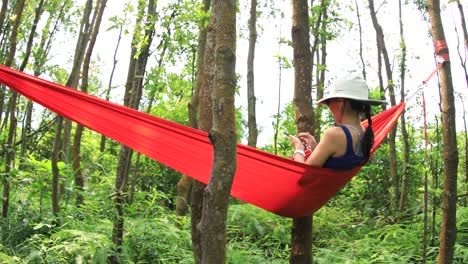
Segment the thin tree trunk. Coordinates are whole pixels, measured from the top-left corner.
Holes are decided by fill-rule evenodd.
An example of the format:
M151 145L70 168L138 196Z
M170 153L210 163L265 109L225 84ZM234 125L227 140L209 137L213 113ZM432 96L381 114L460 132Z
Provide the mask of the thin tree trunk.
M43 29L42 34L41 40L37 54L33 57L35 57L34 66L34 75L39 76L42 72L43 67L47 60L47 58L52 46L52 41L60 25L60 21L64 18L65 13L65 8L70 0L64 1L59 11L52 29L49 28L52 24L54 17L50 15L46 23L45 29ZM60 132L60 136L55 138L54 139L54 144L51 153L52 175L54 178L56 174L58 179L59 172L57 164L58 160L58 153L61 148L61 142L55 142L57 140L61 138L61 131ZM56 208L58 208L58 202L60 199L60 195L64 194L65 186L62 180L60 183L58 192L60 192L55 196L55 188L52 184L52 192L54 193L53 197L57 198L56 199ZM32 106L32 102L28 102L28 105L31 105L28 109L27 115L32 117ZM63 122L63 119L61 120L57 117L54 122ZM31 126L29 119L27 126ZM54 146L58 146L58 149L54 149ZM62 123L59 128L62 129Z
M467 46L468 40L466 34L466 27L463 10L459 1L457 1L459 9L460 9L461 25L463 30L464 38L465 45L464 45L462 50L464 50L464 54L463 56L460 47L460 39L457 26L455 24L454 28L457 38L457 51L460 61L460 63L463 69L465 76L466 86L468 89L468 73L466 65L466 55L468 51L468 44Z
M359 55L361 62L362 69L362 73L364 80L368 80L366 78L366 67L363 55L362 40L362 28L359 10L359 6L357 2L357 0L355 0L356 14L358 22L359 36Z
M200 91L203 89L202 84L205 50L207 39L207 28L202 21L199 26L198 47L197 51L196 74L196 79L195 88L192 94L191 100L188 104L189 125L194 128L199 128L198 111L200 104ZM193 181L193 179L183 174L177 185L177 190L176 213L179 217L185 215L188 207L188 198ZM203 0L203 11L208 12L211 5L211 0ZM200 217L194 222L198 223L201 216L201 212L200 210ZM200 189L197 193L201 193ZM201 257L201 250L199 250L200 254ZM201 210L201 207L197 208ZM191 223L194 223L193 219Z
M19 70L23 72L26 67L30 57L33 43L34 37L36 33L37 25L42 14L43 10L44 2L46 0L41 0L35 10L35 15L31 29L28 40L26 45L26 49L23 60L20 66Z
M201 82L198 95L199 97L199 129L206 132L209 132L213 125L213 118L212 95L214 87L215 59L214 57L216 41L216 31L217 17L212 13L207 29L206 42L203 57L203 61L197 82ZM206 185L198 181L193 181L191 196L191 220L192 242L192 248L194 255L195 263L202 263L202 235L200 226L203 210L203 195ZM204 7L213 9L211 2L210 5Z
M162 38L157 46L157 50L161 50L160 54L158 60L157 58L156 76L159 76L168 46L168 42L171 36L171 26L166 27L166 31L163 35L167 37ZM133 201L134 193L136 189L136 177L138 176L140 159L141 155L142 154L138 153L136 159L132 176L130 184L130 188L129 197L127 201L130 205ZM145 111L145 113L150 114L153 106L155 95L155 90L152 90L149 95L149 102ZM176 14L176 10L175 8L170 16L169 21L174 21ZM157 79L154 85L157 87L158 85ZM143 96L141 92L140 97Z
M384 60L384 64L386 72L387 78L387 88L389 92L390 101L392 106L396 106L396 101L394 89L391 65L385 43L383 31L377 20L377 16L374 7L374 0L369 0L369 8L373 25L376 32L378 47L380 47L380 52ZM391 208L395 209L398 208L397 203L400 197L399 181L400 182L397 170L396 145L395 139L396 137L397 125L391 129L388 137L389 141L389 149L390 171L390 176L392 180L392 184L394 192L393 196L391 198Z
M213 108L213 127L209 134L210 139L214 147L214 160L210 180L204 193L202 218L200 224L202 235L202 263L208 264L213 263L226 263L226 222L230 192L237 165L237 147L234 97L236 86L236 75L235 71L236 57L236 0L215 1L213 5L213 15L217 20L215 37L216 41L215 52L215 74L212 100Z
M101 0L96 3L96 7L94 13L91 25L90 34L89 42L85 55L82 68L82 76L81 91L87 93L88 89L89 71L89 67L91 60L92 53L94 48L101 23L103 15L107 0ZM83 202L84 180L82 173L81 166L81 141L84 128L81 124L77 124L74 137L72 149L72 158L73 162L72 165L74 173L75 185L77 190L76 197L76 205L81 206Z
M252 147L256 147L257 143L258 132L256 120L256 101L254 84L254 66L255 48L257 37L256 23L257 19L257 0L251 0L250 12L250 16L248 25L249 31L249 45L247 63L247 88L248 110L248 145Z
M400 197L399 206L399 211L403 210L405 203L407 194L408 180L407 181L409 162L409 149L408 134L406 128L406 123L405 112L403 112L400 119L401 125L401 129L403 144L403 153L402 176L402 180ZM401 0L399 0L399 14L400 36L401 57L400 66L400 90L401 102L405 102L405 85L406 63L406 43L403 30L402 9L402 5Z
M8 6L8 0L2 0L2 5L0 11L0 36L4 33L3 30L5 18Z
M278 64L278 95L277 97L278 99L276 107L276 116L274 124L273 122L274 135L273 142L274 149L274 153L276 156L277 152L277 147L279 128L279 124L281 109L281 98L282 76L282 59L279 55L277 60ZM278 41L278 54L281 54L281 47L282 45L281 41ZM282 34L281 27L280 28L279 36L280 40L282 38ZM281 26L282 19L280 20L280 24Z
M24 58L18 71L23 71L26 67L30 57L33 44L34 37L36 33L37 25L42 14L44 4L44 0L41 0L35 10L35 15L27 43ZM30 132L31 127L32 111L32 103L29 99L26 106L25 117L23 121L23 124L21 132L21 138L20 159L21 160L24 158L26 150L27 142L27 136ZM21 168L21 163L20 166Z
M465 18L462 3L461 5L460 0L456 0L459 11L460 12L461 24L463 32L465 48L468 49L468 35Z
M423 215L424 213L423 228L423 246L422 259L422 263L425 264L427 260L427 246L428 226L428 180L427 171L425 171L424 176L424 210ZM425 161L427 161L427 154L426 152L426 157Z
M446 61L439 71L441 83L442 108L443 140L444 174L443 209L438 262L441 263L452 263L457 230L456 227L456 216L457 184L458 154L456 136L456 131L454 93L451 72L450 62ZM428 10L431 23L431 29L434 42L441 41L445 41L445 36L440 14L440 4L438 0L428 0ZM444 49L439 53L448 53L448 49Z
M13 145L14 144L17 125L17 120L15 115L16 107L18 99L18 94L13 91L9 100L9 108L10 122L6 145L9 150L6 154L5 161L5 175L3 179L3 190L2 215L5 219L8 215L9 208L10 190L10 185L9 181L12 168L14 168L14 164L15 156L16 152ZM12 66L14 61L17 45L17 38L20 24L22 16L24 10L25 0L21 0L18 4L18 8L16 11L16 18L14 22L10 37L10 49L6 58L5 63L6 66Z
M464 104L463 105L463 115L464 127L465 145L465 184L466 188L465 191L468 195L468 134L466 118L466 112ZM468 199L464 199L464 206L467 206L468 204Z
M67 148L64 146L66 143L65 135L66 129L63 129L67 122L64 122L64 118L58 115L56 123L56 136L53 143L51 153L52 181L52 202L54 214L57 214L59 209L59 185L60 171L58 167L58 162L64 159L63 156ZM92 0L87 0L84 15L83 15L80 33L77 43L73 63L72 70L66 83L67 87L75 88L78 86L79 74L84 57L85 47L83 47L83 35L88 33L83 31L83 24L89 23L89 17L92 7ZM62 129L65 132L62 134Z
M120 25L119 29L119 33L115 49L114 48L113 61L113 65L109 79L108 86L106 91L106 95L105 97L106 101L110 101L110 94L112 87L113 78L115 73L116 66L118 62L117 57L117 55L121 41L123 32L123 25ZM102 154L105 150L106 140L106 136L102 135L101 137L100 146L100 151Z
M118 164L116 174L114 201L114 206L116 210L115 218L113 223L112 240L116 247L116 254L109 257L109 263L119 263L123 236L123 229L124 221L123 217L124 213L123 209L125 200L122 193L126 190L127 174L128 169L127 169L131 155L130 149L122 145L120 151ZM137 35L139 35L144 13L144 3L139 1L137 19L132 42L131 47L130 61L128 71L127 80L125 85L124 104L126 106L130 106L131 96L137 94L134 83L135 81L137 60L135 57L137 53L136 45L134 45L138 40Z
M138 174L140 162L141 154L137 152L137 156L135 162L134 168L132 172L132 175L130 183L130 190L129 195L127 199L127 203L130 205L133 204L135 191L136 191L136 182Z
M324 34L320 34L320 51L318 48L316 52L317 54L317 64L322 66L326 65L327 57L327 39ZM317 77L316 75L317 81L317 100L323 98L325 85L325 79L326 69L322 67L316 67ZM315 113L314 122L315 136L316 140L320 140L321 130L321 116L323 108L317 107ZM322 11L321 15L323 22L321 24L321 28L320 32L326 32L328 24L327 22L328 18L328 7L330 2L326 0L322 0Z
M56 121L56 128L55 135L52 148L51 157L52 179L52 187L51 185L52 193L52 210L54 215L58 214L60 210L59 199L59 173L58 162L59 160L58 153L61 148L62 140L62 133L63 119L61 116L57 116Z
M312 107L311 88L312 70L312 66L309 35L309 10L307 0L293 0L292 32L293 50L294 65L295 69L294 84L294 100L295 120L297 127L297 132L308 132L312 134L314 131L314 111ZM291 248L290 263L312 263L312 256L311 252L312 246L312 215L293 219L291 239Z
M140 100L142 95L143 78L145 71L149 55L149 51L154 35L154 25L156 17L156 5L155 0L148 0L148 3L140 2L137 21L132 42L131 56L125 91L124 104L134 109L138 109ZM129 168L131 163L133 151L129 148L122 145L120 153L115 184L114 197L114 204L116 211L115 218L113 223L112 240L116 248L116 252L108 258L110 263L119 263L122 250L122 245L124 229L124 210L126 199L125 194L127 191L127 187ZM136 49L135 42L140 41L139 36L147 40L146 44L138 51ZM146 23L142 25L143 16L146 16ZM138 58L134 57L139 52ZM148 12L144 12L146 6Z
M439 189L439 182L438 178L439 172L439 157L438 153L441 153L440 147L442 143L440 142L439 129L439 122L437 116L435 117L436 125L436 139L435 146L436 144L436 149L435 151L436 155L434 155L433 159L435 159L434 164L432 167L432 187L435 191ZM432 216L431 233L431 237L430 246L434 246L435 245L436 233L436 220L437 210L438 210L437 206L440 202L438 195L432 194Z
M66 86L76 89L78 87L80 78L80 72L82 69L83 61L85 57L85 53L89 42L91 31L91 26L90 16L92 12L93 8L93 0L87 0L83 16L81 21L80 30L75 50L74 59L74 63L71 72L67 81ZM72 124L71 120L67 119L62 119L64 120L63 131L63 140L61 152L64 159L69 159L70 155L70 144Z

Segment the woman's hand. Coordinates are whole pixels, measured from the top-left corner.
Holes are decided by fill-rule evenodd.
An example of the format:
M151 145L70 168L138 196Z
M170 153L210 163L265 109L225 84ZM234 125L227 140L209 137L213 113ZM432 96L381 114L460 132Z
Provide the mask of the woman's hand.
M289 135L289 137L291 141L291 145L293 146L294 150L304 150L305 148L304 144L302 143L301 139L293 135Z
M316 141L314 137L310 133L306 132L302 132L298 134L298 138L306 147L312 151L314 150L318 143Z

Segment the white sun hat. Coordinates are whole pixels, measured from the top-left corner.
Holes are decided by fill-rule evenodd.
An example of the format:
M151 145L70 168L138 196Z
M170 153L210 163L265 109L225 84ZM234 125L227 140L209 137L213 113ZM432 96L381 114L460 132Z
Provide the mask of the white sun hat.
M344 77L337 80L331 88L327 96L319 100L317 104L325 103L328 100L334 98L344 98L351 99L372 105L379 105L387 102L380 100L370 99L368 94L369 89L367 85L362 77L357 75L348 75Z

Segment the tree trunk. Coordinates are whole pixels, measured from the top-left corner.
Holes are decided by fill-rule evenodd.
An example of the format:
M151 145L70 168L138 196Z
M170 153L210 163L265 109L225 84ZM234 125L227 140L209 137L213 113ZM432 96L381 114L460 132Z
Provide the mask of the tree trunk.
M257 37L256 23L257 17L257 0L251 0L250 12L249 25L248 23L249 33L249 45L247 63L247 88L248 110L248 145L252 147L256 147L257 142L258 132L256 120L256 101L254 85L254 66L255 48Z
M103 14L106 4L107 0L101 0L96 3L96 7L94 13L89 34L91 35L89 42L86 49L85 57L83 63L82 72L82 76L81 91L87 93L88 89L89 69L92 54L99 30L101 23ZM74 137L72 148L72 158L73 162L72 165L74 173L75 184L77 192L76 195L76 205L81 206L83 202L84 180L82 173L81 166L80 161L81 163L81 144L82 134L84 130L84 126L77 124Z
M59 157L58 156L59 150L61 149L62 139L63 118L61 116L57 116L56 121L56 128L55 135L52 147L51 156L52 180L51 193L52 191L52 210L54 215L57 215L60 210L59 201L59 174L60 174L58 166Z
M468 195L468 134L466 118L466 113L464 105L463 106L463 110L464 108L463 115L464 126L465 144L465 184L466 188L465 191ZM467 206L468 204L468 199L464 199L464 206Z
M214 155L213 166L210 180L204 194L202 218L200 224L202 235L202 263L226 263L226 222L230 192L237 164L237 147L235 113L234 97L236 86L236 75L235 71L236 55L236 0L215 1L213 5L213 12L212 16L216 17L215 50L215 67L214 86L212 99L213 107L213 126L209 135L214 147Z
M8 6L8 0L2 0L2 5L0 11L0 34L1 36L4 32L3 31L5 19L6 14Z
M409 150L408 134L406 128L406 123L405 112L403 112L400 119L401 125L401 129L403 144L403 153L402 176L402 180L400 197L399 204L399 211L403 211L407 194L408 183L407 176L408 176L409 154L410 148ZM399 15L400 37L401 56L400 67L400 90L401 102L405 102L405 85L406 63L406 44L403 30L402 9L402 5L401 0L399 0Z
M362 69L362 73L364 80L367 80L366 75L366 66L363 55L362 40L362 28L359 10L359 6L357 2L357 0L355 0L356 14L358 22L359 34L359 55L361 63Z
M118 61L117 59L117 55L121 41L123 32L123 25L120 25L119 29L119 33L118 37L114 51L113 58L113 65L109 79L108 85L107 87L105 99L108 101L110 100L110 94L112 87L113 78L115 73L116 66ZM102 135L101 137L100 146L100 151L102 154L105 150L106 140L106 136Z
M457 27L456 26L454 27L457 38L457 51L461 66L462 66L465 76L466 87L468 88L468 79L467 62L466 55L468 51L468 36L467 32L465 19L463 9L463 7L458 0L457 1L457 3L459 10L461 22L461 26L463 31L464 39L464 44L463 48L464 52L463 55L460 49L459 40L460 39Z
M198 47L197 53L196 74L196 79L195 88L192 94L192 98L188 105L189 125L194 128L199 128L198 109L200 106L200 91L203 89L202 84L205 50L207 39L207 28L202 20L199 26ZM193 179L183 174L177 185L177 190L176 213L179 217L185 215L188 207L188 197L193 181ZM211 5L211 0L203 0L203 11L208 12ZM201 216L201 206L197 208L200 210L200 216L196 222L197 224ZM210 123L208 127L212 127ZM200 189L197 193L201 193ZM201 255L201 249L200 252L200 257Z
M426 264L427 258L427 246L428 226L428 182L427 171L425 171L424 174L424 202L423 219L424 217L423 224L423 241L422 264ZM426 155L426 159L425 159L427 162L427 152Z
M444 151L443 149L444 169L443 205L442 223L440 237L439 256L438 263L453 263L454 246L456 238L456 212L457 190L458 149L457 148L455 113L454 93L451 72L450 62L446 61L439 71L441 83L442 109L443 139ZM434 42L442 41L445 42L445 36L440 14L440 4L438 0L428 0L428 10L431 23L431 29ZM440 54L448 54L448 48L440 51Z
M5 17L7 12L8 4L8 0L2 0L2 6L0 10L0 36L5 34L4 29L4 25ZM4 103L6 94L5 93L5 89L1 88L3 89L0 89L0 132L2 129L2 116L4 108Z
M23 60L19 69L19 71L24 71L28 63L31 54L33 43L34 38L36 34L37 25L42 14L45 0L41 0L35 10L35 15L33 23L28 40L26 46L26 51ZM28 100L26 105L25 116L21 132L21 142L20 155L20 159L24 158L26 154L27 142L27 136L31 130L32 114L33 104L31 100Z
M316 52L317 54L317 65L323 66L321 67L316 67L316 76L317 82L316 86L317 92L317 100L323 98L325 85L325 80L326 68L323 67L326 65L327 57L327 42L328 38L325 36L327 31L328 22L328 9L330 2L326 0L322 0L321 20L323 21L320 25L321 29L317 31L322 33L314 37L320 39L320 49L317 48ZM315 109L314 125L315 135L316 140L319 141L321 133L321 119L323 108L319 107Z
M391 100L391 106L396 106L396 101L392 74L391 65L385 43L383 31L377 20L377 16L374 7L374 0L369 0L369 6L372 22L375 29L379 50L383 58L387 77L387 88L389 92L390 102ZM390 176L392 180L392 184L394 192L391 198L391 208L395 209L398 207L397 202L400 196L399 182L400 182L397 170L396 145L395 140L396 136L397 126L394 126L390 131L388 138L389 140L389 149L390 171Z
M66 86L76 89L78 87L80 78L80 73L85 55L86 49L88 45L90 37L91 31L91 24L90 17L93 7L93 0L87 0L83 16L81 21L80 30L75 50L74 59L74 63L68 80ZM63 119L64 121L63 130L63 140L62 147L61 151L64 159L71 157L69 155L72 124L71 120L67 119Z
M52 46L52 41L54 38L60 25L61 20L66 16L65 8L70 0L64 1L55 19L55 22L53 22L54 16L49 16L44 29L43 29L40 43L39 48L36 52L37 52L34 57L35 59L33 69L34 67L34 75L37 76L41 75L43 67L47 61L47 58ZM59 178L59 172L57 164L58 160L58 154L61 148L61 134L61 130L58 138L55 136L51 153L52 177L54 182L54 177ZM54 199L56 199L55 203L56 203L55 207L58 208L58 202L60 198L60 195L64 193L65 187L63 181L60 181L59 187L55 187L52 184L52 191ZM62 129L63 121L62 117L57 116L54 123L60 124L60 130ZM28 110L27 114L28 116L32 115L32 106ZM27 103L33 105L32 102ZM58 149L54 149L54 147L58 147ZM53 24L52 28L49 27ZM60 142L56 142L56 140L60 141ZM58 190L55 188L61 188ZM30 127L30 121L29 124Z
M197 79L197 86L200 85L198 94L199 98L199 129L206 132L209 132L213 125L213 118L212 95L214 87L215 60L214 56L216 40L215 36L216 32L215 26L217 22L217 18L212 12L208 26L206 30L206 42L203 57L203 63L200 67L201 72L199 73ZM202 235L200 225L203 209L203 193L206 185L198 181L193 181L191 196L191 220L192 242L192 248L194 255L195 263L201 263L202 259ZM211 1L209 4L205 6L206 10L213 9Z
M465 18L462 3L461 5L460 0L456 0L459 11L461 20L461 23L463 32L465 48L468 49L468 35Z
M436 143L435 141L436 148L436 152L435 150L436 155L434 155L433 159L435 159L434 165L432 167L432 187L435 191L439 189L439 170L440 172L439 165L439 153L441 153L440 146L443 144L440 142L439 129L439 122L437 117L437 115L435 119L436 123ZM438 195L434 194L432 196L432 215L431 234L431 238L430 245L433 246L435 245L436 233L436 219L438 207L436 206L441 203L440 202Z
M156 17L156 5L155 0L148 0L148 3L140 2L138 10L136 25L132 42L132 46L124 100L125 105L134 109L138 109L142 93L143 79L149 55L149 51L154 35L154 25ZM116 248L116 253L108 258L110 263L119 263L122 250L122 245L124 229L124 210L126 199L125 194L127 190L128 174L133 152L130 148L122 145L120 151L114 193L114 204L116 211L113 227L112 236L112 240ZM143 37L147 42L137 51L135 43L140 42ZM141 23L145 14L145 7L147 7L146 18L145 24ZM139 55L135 58L135 54Z
M3 179L2 215L5 219L8 215L9 208L10 190L10 174L13 167L14 169L14 164L15 156L16 152L14 146L15 137L17 125L17 120L15 114L16 107L18 99L18 95L16 92L12 92L9 102L9 118L10 122L8 134L6 144L6 148L9 150L6 152L5 163L5 175ZM18 4L18 8L16 11L16 18L14 22L10 37L10 45L8 54L4 64L7 66L12 66L15 56L17 45L17 38L20 24L22 16L24 10L25 0L21 0Z
M307 0L293 0L292 32L293 50L294 65L295 69L294 82L294 104L295 116L297 127L297 132L308 132L313 134L314 130L314 112L312 106L311 89L312 69L309 33L309 10ZM312 256L311 252L312 244L312 216L305 216L305 217L293 219L292 233L291 238L291 248L290 263L312 263Z
M64 160L63 155L66 155L66 140L65 136L66 128L63 127L67 125L62 116L57 116L56 127L56 136L53 143L51 152L52 180L52 198L53 210L55 214L58 213L59 195L58 196L59 191L58 184L60 176L60 172L57 164L60 160ZM88 32L82 32L84 25L89 23L89 17L92 7L92 0L87 0L84 14L82 20L80 34L77 42L72 69L66 84L67 87L76 88L78 85L81 66L84 58L84 53L85 47L83 41L84 35ZM61 130L65 130L63 132L63 139ZM62 155L58 154L62 152ZM87 39L85 43L87 43Z

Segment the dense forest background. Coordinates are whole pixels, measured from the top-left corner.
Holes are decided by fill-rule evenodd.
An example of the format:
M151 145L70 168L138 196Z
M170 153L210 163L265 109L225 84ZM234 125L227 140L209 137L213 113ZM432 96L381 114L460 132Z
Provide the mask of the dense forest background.
M467 60L468 38L462 1L442 1L440 10L432 8L437 1L390 1L358 0L347 3L332 0L292 1L226 1L226 8L219 1L173 0L108 1L104 0L3 0L0 15L0 58L2 64L156 116L207 131L213 126L206 113L219 98L206 96L212 75L220 68L213 42L215 34L233 32L236 45L235 106L236 141L285 157L291 156L291 147L283 132L296 133L299 108L297 89L297 70L306 68L310 76L309 95L315 103L336 77L350 71L364 75L372 90L372 95L389 101L387 106L374 109L375 114L402 101L407 102L407 112L369 163L325 206L315 213L308 229L298 229L298 221L278 216L231 197L225 221L226 263L346 263L468 263L468 141L465 104L468 88ZM0 92L0 175L2 191L2 216L0 220L0 263L202 263L201 252L209 248L197 234L197 202L206 186L194 183L185 176L120 144L57 115L2 86ZM438 65L434 52L434 11L443 18L450 59L426 85L420 85ZM332 121L325 108L319 108L313 103L309 110L312 131L317 137ZM301 39L311 39L305 47L310 68L304 67L296 54ZM298 9L306 20L307 37L294 35ZM451 66L453 91L447 95L445 72ZM308 233L311 239L302 246L296 233ZM447 96L455 116L446 119ZM312 256L297 262L298 248ZM446 140L452 128L455 145L448 145ZM456 127L443 124L456 119ZM195 152L187 145L187 156ZM423 90L427 107L423 108Z

